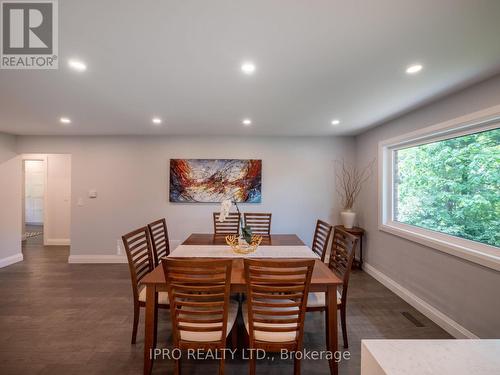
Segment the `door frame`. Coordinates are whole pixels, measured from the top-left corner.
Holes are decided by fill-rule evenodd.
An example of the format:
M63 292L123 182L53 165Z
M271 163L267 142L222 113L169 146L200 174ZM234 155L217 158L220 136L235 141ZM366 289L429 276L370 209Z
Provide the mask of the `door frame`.
M48 165L47 167L48 159L47 154L22 154L22 220L22 235L23 241L25 238L26 229L25 214L26 214L25 207L25 194L26 188L25 184L26 180L25 171L25 161L33 160L38 161L43 161L44 186L43 207L43 243L46 247L48 229L50 224L48 221L48 216L46 208L47 197L48 171Z

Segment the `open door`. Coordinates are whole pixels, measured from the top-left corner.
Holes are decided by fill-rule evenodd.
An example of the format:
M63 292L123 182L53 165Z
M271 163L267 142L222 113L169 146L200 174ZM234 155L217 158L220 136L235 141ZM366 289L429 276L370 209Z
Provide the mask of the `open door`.
M23 154L24 185L23 190L23 240L26 240L25 244L42 244L46 246L70 246L71 189L71 154Z
M46 171L46 160L24 160L24 225L23 238L25 239L43 235L44 220Z

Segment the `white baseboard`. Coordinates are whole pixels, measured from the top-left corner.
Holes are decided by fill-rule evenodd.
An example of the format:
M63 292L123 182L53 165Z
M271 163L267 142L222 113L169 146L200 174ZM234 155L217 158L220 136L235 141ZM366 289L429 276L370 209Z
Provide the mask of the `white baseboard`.
M363 270L404 300L451 335L458 339L478 339L480 338L440 311L426 302L410 291L399 284L395 281L372 266L366 263L363 263Z
M70 255L67 263L78 264L86 264L109 263L129 263L125 254L117 255L87 254L89 255ZM182 240L170 240L169 243L171 252L177 247L177 246L181 244Z
M24 260L22 252L8 257L0 259L0 268L2 268L13 264Z
M93 255L70 255L68 259L68 263L77 264L82 264L111 263L128 263L127 259L125 255L103 255L95 254Z
M70 239L46 239L44 245L49 246L69 246L70 244Z

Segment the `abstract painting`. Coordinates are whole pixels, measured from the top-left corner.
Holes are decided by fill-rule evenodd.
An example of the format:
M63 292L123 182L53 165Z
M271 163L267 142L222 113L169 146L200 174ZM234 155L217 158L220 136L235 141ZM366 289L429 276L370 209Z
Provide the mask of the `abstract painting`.
M204 203L215 202L221 202L227 199L238 202L261 203L261 184L262 160L218 159L170 159L170 202L200 202Z

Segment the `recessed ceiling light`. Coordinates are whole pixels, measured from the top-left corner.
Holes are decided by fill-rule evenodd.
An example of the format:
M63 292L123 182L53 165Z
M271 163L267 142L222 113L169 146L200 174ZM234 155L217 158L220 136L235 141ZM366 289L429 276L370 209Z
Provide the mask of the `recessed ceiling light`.
M245 119L242 121L243 125L248 126L249 126L253 123L252 122L251 120L247 118L248 119Z
M70 119L66 117L61 117L60 120L61 123L64 124L71 124L71 119Z
M250 75L254 73L256 69L256 67L254 63L250 62L244 62L241 66L241 68L242 72L248 75Z
M331 124L334 125L338 125L340 124L340 120L336 119L335 119L331 121Z
M74 70L79 72L83 72L87 70L87 65L83 62L79 60L74 59L70 59L69 61L68 59L68 66Z
M415 74L419 72L423 69L423 66L420 64L414 64L407 67L406 72L408 74Z
M162 123L162 122L161 118L157 117L153 117L152 120L153 124L158 125Z

